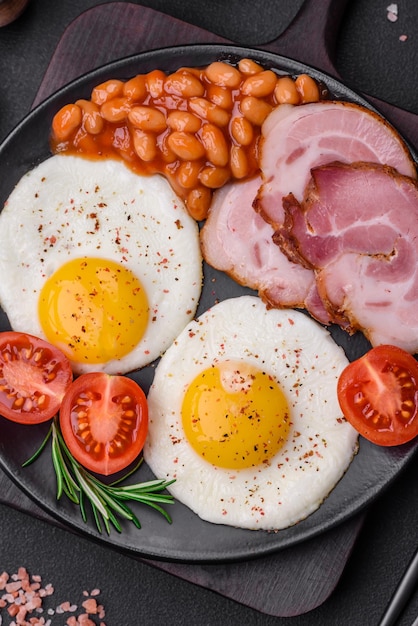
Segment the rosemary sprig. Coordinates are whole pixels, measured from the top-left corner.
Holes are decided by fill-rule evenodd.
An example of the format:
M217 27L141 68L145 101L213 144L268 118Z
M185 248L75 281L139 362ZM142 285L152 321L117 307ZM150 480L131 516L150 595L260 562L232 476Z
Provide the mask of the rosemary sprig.
M134 468L120 479L109 484L105 484L76 461L69 450L62 436L57 419L53 419L47 434L37 450L23 465L23 468L34 462L40 455L46 446L47 442L51 439L51 455L57 483L57 499L65 495L75 504L79 506L83 521L87 522L86 502L88 502L92 510L97 529L102 533L102 525L110 535L112 525L118 532L123 532L118 517L131 521L137 528L141 528L140 522L126 502L135 501L150 506L164 516L167 521L171 523L171 518L167 512L161 505L174 503L174 499L172 495L161 493L175 480L167 481L158 479L141 483L120 485L142 464L142 457Z

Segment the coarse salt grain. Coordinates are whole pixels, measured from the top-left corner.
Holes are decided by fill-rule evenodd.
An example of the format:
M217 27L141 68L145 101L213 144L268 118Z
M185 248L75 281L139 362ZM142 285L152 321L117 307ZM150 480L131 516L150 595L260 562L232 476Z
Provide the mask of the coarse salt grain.
M88 598L90 599L84 601L82 604L83 608L89 613L92 614L96 614L97 612L97 603L95 599L93 598Z
M387 19L392 22L396 22L398 18L398 5L396 4L391 4L386 8L387 12Z
M28 617L33 612L42 613L44 609L42 608L43 599L54 594L54 588L50 582L42 588L42 579L40 575L29 575L25 567L21 567L11 576L6 572L0 573L0 589L6 592L0 598L0 608L6 608L10 617L14 618L8 626L51 626L51 619L45 621L45 617ZM84 612L77 616L68 617L66 624L70 626L107 626L102 620L98 625L90 616L95 615L101 620L105 617L105 611L103 605L99 605L94 597L100 595L100 590L96 588L89 592L83 590L83 596L87 598L83 603ZM65 601L54 609L49 608L47 611L48 615L68 613L77 611L78 605ZM3 619L0 614L0 626L2 625Z

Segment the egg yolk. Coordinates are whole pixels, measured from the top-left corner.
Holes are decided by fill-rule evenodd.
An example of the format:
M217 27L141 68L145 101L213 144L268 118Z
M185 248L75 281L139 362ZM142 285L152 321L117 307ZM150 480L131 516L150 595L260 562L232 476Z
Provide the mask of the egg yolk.
M127 268L116 262L98 258L76 258L62 265L45 283L40 293L38 311L41 325L47 340L60 348L71 360L81 363L104 363L112 359L118 359L126 355L139 343L145 332L148 322L149 306L145 290L136 276Z
M191 446L200 456L213 465L231 469L241 469L267 463L280 449L288 437L290 417L288 404L284 392L273 377L251 365L236 361L225 361L203 371L191 382L184 396L182 407L182 423L187 438Z

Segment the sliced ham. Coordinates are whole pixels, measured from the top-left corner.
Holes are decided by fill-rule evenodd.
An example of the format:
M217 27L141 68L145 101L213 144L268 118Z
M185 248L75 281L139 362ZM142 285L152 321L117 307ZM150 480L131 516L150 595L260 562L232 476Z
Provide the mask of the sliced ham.
M273 110L263 125L260 153L260 164L263 180L255 206L265 219L276 228L280 227L283 221L282 198L291 194L299 201L303 199L303 192L309 180L311 169L330 162L337 161L346 163L364 161L390 165L406 176L416 177L416 169L407 147L392 127L376 114L359 105L337 101L323 101L300 106L282 105Z
M215 192L207 220L201 231L201 244L203 256L206 262L214 268L224 271L240 284L258 291L259 295L271 307L300 307L305 308L322 323L329 323L329 319L317 291L314 272L290 261L273 241L273 228L251 207L261 182L260 176L247 181L227 185Z
M306 189L304 199L300 202L292 195L287 196L283 205L285 214L284 225L273 234L275 241L290 259L314 270L319 293L332 318L347 326L351 333L361 329L373 345L385 343L396 345L412 353L418 353L418 184L416 180L398 173L395 169L377 164L365 163L346 164L334 163L312 169L312 177Z

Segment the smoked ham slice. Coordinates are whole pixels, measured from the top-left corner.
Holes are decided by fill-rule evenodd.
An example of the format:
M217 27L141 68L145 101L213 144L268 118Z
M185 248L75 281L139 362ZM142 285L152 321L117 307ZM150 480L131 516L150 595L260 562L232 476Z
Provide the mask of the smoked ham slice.
M329 323L329 318L317 291L314 272L290 261L273 241L273 228L253 209L252 204L261 182L260 176L246 181L227 185L215 192L207 220L201 231L201 245L203 257L208 264L228 274L238 283L257 291L262 299L271 307L306 308L315 318L324 323Z
M332 318L348 328L350 332L361 330L374 346L385 343L398 346L412 353L418 353L418 183L413 178L401 175L395 169L377 164L365 163L346 164L332 163L312 170L312 176L301 203L292 195L287 196L283 204L285 217L283 226L275 232L274 240L290 259L314 270L319 293Z
M282 198L291 193L298 201L302 200L304 190L310 178L310 169L335 161L346 163L364 161L390 165L406 176L416 177L415 165L406 146L394 129L375 113L359 105L341 101L322 101L298 106L288 105L279 105L267 118L262 128L262 137L260 151L260 164L263 180L255 207L274 228L280 227L283 221Z

